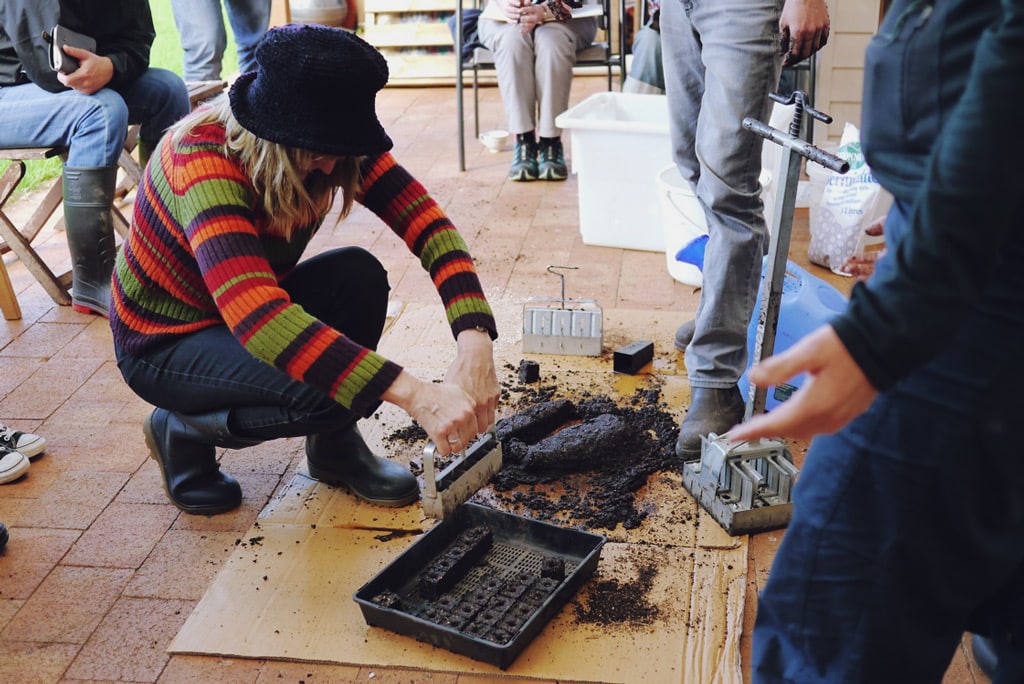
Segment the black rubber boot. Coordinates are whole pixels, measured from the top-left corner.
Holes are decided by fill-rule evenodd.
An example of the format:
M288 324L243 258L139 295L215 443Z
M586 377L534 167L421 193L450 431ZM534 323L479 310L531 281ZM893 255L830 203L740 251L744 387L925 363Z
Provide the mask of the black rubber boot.
M188 416L156 408L144 422L144 435L152 456L160 465L167 494L176 507L188 513L211 515L231 510L241 505L242 495L240 486L234 478L220 471L215 446L238 448L258 444L258 440L245 440L232 435L227 425L228 411Z
M710 432L720 436L742 421L745 413L745 404L738 387L725 389L701 388L692 388L690 406L680 428L680 432L676 446L676 455L688 460L701 457L702 436L707 436Z
M679 351L684 352L694 336L696 323L694 319L685 322L678 327L674 337L674 346Z
M72 259L73 284L72 303L75 310L84 313L93 313L108 317L111 293L111 279L116 253L113 220L111 214L116 183L117 167L64 167L63 174L63 199L67 241Z
M332 432L309 435L306 440L306 451L309 473L315 479L336 486L345 486L359 498L378 505L396 507L412 504L419 496L419 486L415 476L407 469L396 463L372 453L355 424L344 429Z
M9 540L9 535L8 531L6 527L3 523L0 523L0 553L3 552Z

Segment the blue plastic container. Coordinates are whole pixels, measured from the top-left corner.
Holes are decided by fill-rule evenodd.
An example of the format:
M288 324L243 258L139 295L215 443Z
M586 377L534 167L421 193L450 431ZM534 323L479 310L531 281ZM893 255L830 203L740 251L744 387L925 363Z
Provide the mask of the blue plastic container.
M787 261L786 273L784 278L774 350L775 354L783 352L808 333L824 324L846 309L847 299L839 290L823 280L809 273L792 261ZM768 387L765 409L770 410L789 398L803 383L805 374L800 374L787 383ZM747 347L749 356L748 369L753 358L762 293L764 288L766 260L762 270L761 286L748 331ZM749 382L745 371L738 384L744 398L748 398Z

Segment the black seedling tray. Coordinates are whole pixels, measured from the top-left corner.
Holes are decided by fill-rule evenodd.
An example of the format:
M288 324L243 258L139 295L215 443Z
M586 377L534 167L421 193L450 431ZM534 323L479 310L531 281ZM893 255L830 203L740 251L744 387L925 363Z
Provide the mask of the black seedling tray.
M355 593L354 599L360 606L367 623L506 669L546 624L570 600L596 568L605 536L565 528L470 503L462 504Z

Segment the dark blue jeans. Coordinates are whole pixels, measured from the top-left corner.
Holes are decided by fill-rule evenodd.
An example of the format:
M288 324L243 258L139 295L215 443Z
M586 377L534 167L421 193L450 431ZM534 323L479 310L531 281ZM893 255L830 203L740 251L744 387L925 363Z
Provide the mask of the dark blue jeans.
M117 363L130 389L149 403L181 414L197 414L230 409L229 428L238 437L265 439L308 435L338 429L361 418L340 405L319 389L298 381L251 355L223 324L193 333L134 358L116 348ZM366 347L375 349L384 330L389 289L386 270L372 254L361 248L351 247L332 250L301 262L282 284L293 300L311 314Z
M754 682L940 682L964 630L993 636L1000 663L996 682L1022 681L1021 655L1024 644L1024 466L1015 426L1022 418L1021 334L1024 330L1024 277L1019 266L1019 247L996 257L1001 263L983 299L962 324L950 321L949 344L939 356L878 398L868 411L836 434L815 438L794 491L794 513L759 601L753 640ZM896 249L905 228L906 206L896 203L885 224L889 253L878 265L880 272L893 267Z

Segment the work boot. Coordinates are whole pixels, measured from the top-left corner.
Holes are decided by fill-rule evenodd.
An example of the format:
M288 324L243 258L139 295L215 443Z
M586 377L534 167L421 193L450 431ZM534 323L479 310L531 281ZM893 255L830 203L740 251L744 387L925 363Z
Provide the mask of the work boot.
M680 325L677 329L674 336L674 346L678 351L685 352L695 333L696 320L689 320Z
M680 427L680 432L676 446L676 452L679 457L689 460L701 457L702 437L712 433L720 436L742 421L745 414L745 402L737 386L726 389L704 388L692 388L690 406Z
M415 476L407 469L398 464L373 454L354 424L338 431L309 435L306 440L306 451L309 474L315 479L336 486L345 486L359 498L378 505L396 507L408 505L419 497L419 486Z
M211 515L231 510L241 505L242 495L240 486L234 478L220 471L216 456L215 446L238 448L258 443L258 441L242 439L231 434L227 426L227 411L188 416L157 408L146 418L143 428L150 454L160 465L167 494L176 507L188 513Z
M63 171L63 197L66 234L73 265L73 281L72 304L74 309L82 313L94 313L108 318L111 294L111 279L116 253L113 220L111 213L116 183L117 167L65 167Z

